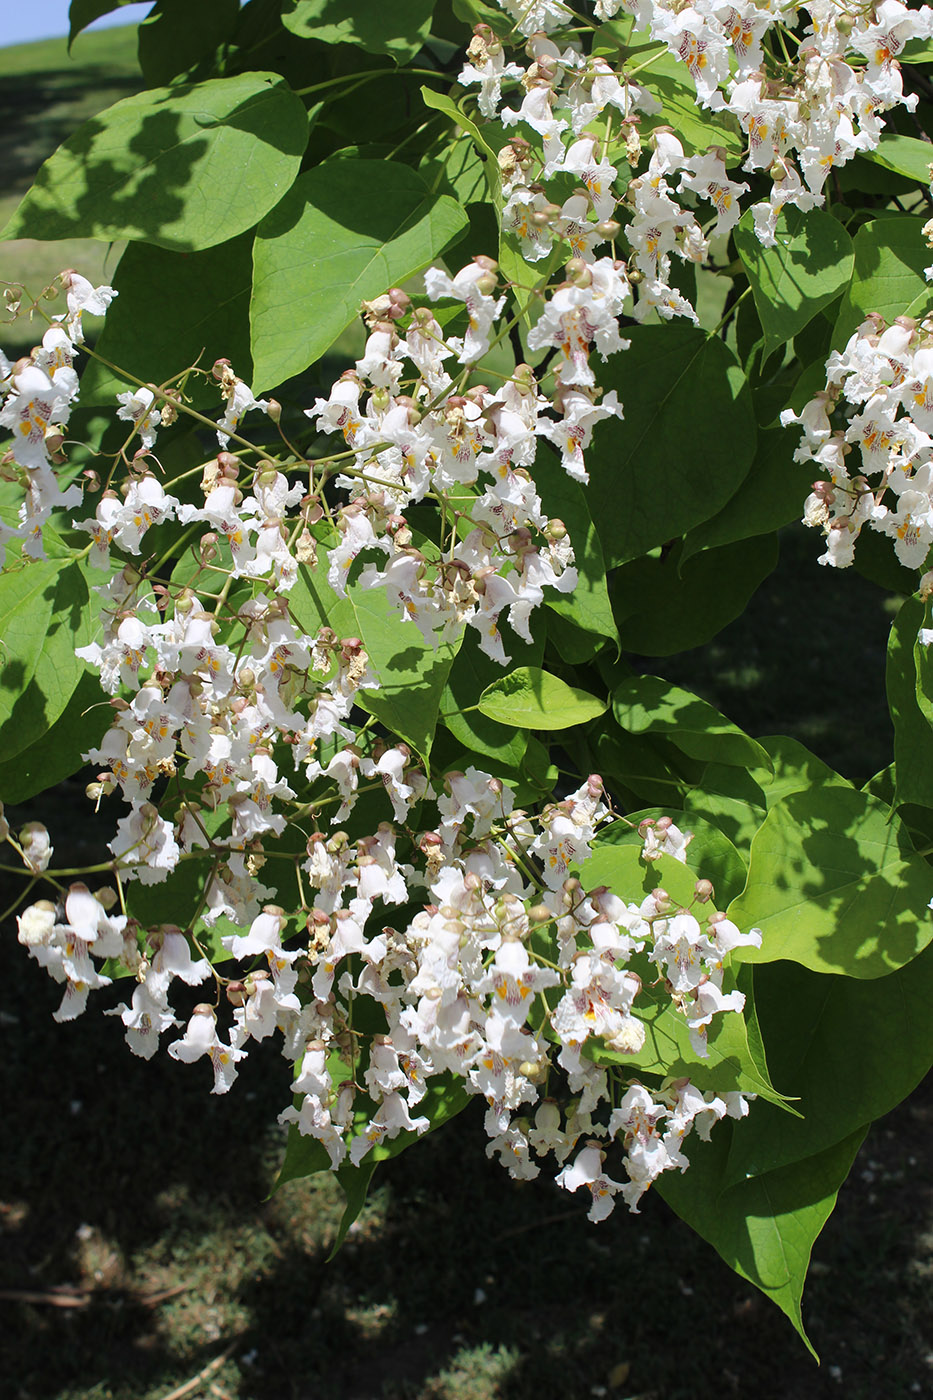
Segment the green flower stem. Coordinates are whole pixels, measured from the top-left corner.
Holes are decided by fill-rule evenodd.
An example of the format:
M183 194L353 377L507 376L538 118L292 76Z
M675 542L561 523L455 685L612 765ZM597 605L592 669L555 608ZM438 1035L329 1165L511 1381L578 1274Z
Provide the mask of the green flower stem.
M432 78L439 81L447 81L447 76L441 71L418 68L391 69L380 68L360 71L335 77L294 91L296 96L303 97L341 85L353 85L357 87L366 82L382 77L400 76L407 75Z

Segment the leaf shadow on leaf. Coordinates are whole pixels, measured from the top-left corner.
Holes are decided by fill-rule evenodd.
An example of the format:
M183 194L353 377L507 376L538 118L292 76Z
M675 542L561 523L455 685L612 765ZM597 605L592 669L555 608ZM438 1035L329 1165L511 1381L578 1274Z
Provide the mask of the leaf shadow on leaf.
M0 690L19 692L0 731L0 750L4 757L16 755L45 734L58 718L85 668L73 654L70 643L67 647L67 664L51 668L60 687L54 697L45 691L34 673L26 683L26 667L21 661L12 660L4 664L3 653L0 648ZM74 591L72 570L63 568L44 588L41 597L51 605L51 614L44 626L43 653L52 639L63 633L67 644L81 635L82 600ZM40 655L37 670L43 663Z
M759 767L770 770L772 766L771 758L763 747L702 698L660 677L644 675L625 679L612 696L612 711L621 728L631 734L650 733L652 737L669 738L680 750L691 758L746 768Z
M824 972L836 971L858 978L882 978L913 960L929 944L933 930L928 904L933 878L922 857L915 854L905 827L883 805L852 789L834 785L823 790L792 793L776 806L755 841L765 857L756 867L754 844L748 886L737 902L737 917L763 925L763 949L741 949L740 961L761 962L784 956ZM770 919L773 924L772 945L768 947ZM755 899L761 899L761 914L755 912Z
M83 192L69 198L69 213L87 237L109 238L123 218L139 237L155 235L182 215L185 205L183 193L198 157L207 151L208 139L180 143L180 122L169 109L145 118L127 150L132 153L150 154L150 142L164 149L175 145L174 191L169 187L165 169L154 170L135 184L129 193L123 191L131 172L96 152L98 138L110 136L108 125L95 119L88 120L69 140L66 146L72 158L72 181L80 167L84 170ZM60 238L61 232L45 223L58 217L60 178L45 164L38 171L27 199L37 206L27 214L28 226L23 232L35 238ZM144 207L151 211L147 218L143 213Z
M435 0L394 0L388 5L381 0L356 0L355 5L349 6L341 0L283 0L282 23L295 34L330 42L352 43L373 54L388 53L396 57L396 61L414 56L427 32Z
M391 202L381 202L377 199L364 201L349 199L345 189L338 181L327 181L328 172L321 167L306 173L303 179L308 193L305 199L300 198L301 188L295 187L288 198L283 200L263 219L262 236L267 240L281 237L294 229L301 221L309 207L339 227L357 232L362 235L366 243L385 243L397 238L418 224L424 216L425 208L420 205L400 223ZM337 155L328 163L331 167L352 168L359 162L341 159Z
M233 189L249 167L234 161L224 188L210 191L210 200L200 185L198 166L209 156L216 158L216 143L231 131L245 132L257 142L297 162L308 143L306 122L269 120L270 96L275 90L266 85L250 92L235 106L218 114L210 110L217 91L204 94L204 116L192 110L201 95L196 87L144 94L149 110L133 111L131 98L127 105L134 124L111 116L119 107L84 123L37 173L33 185L11 222L9 235L54 239L72 235L104 239L127 236L183 251L205 247L225 237L190 230L192 194L200 204L202 225L213 211L220 219L229 208ZM225 235L240 233L266 210L260 210ZM132 134L120 145L117 139L124 125ZM192 136L192 124L204 134Z

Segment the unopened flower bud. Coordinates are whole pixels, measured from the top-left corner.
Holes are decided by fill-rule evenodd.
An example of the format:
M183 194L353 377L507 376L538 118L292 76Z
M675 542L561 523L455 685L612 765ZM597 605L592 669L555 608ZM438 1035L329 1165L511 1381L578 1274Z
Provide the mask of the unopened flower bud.
M672 906L672 902L671 897L667 891L660 886L652 892L651 897L656 909L659 914L664 914L668 912Z
M546 1060L540 1061L523 1061L519 1066L519 1073L525 1078L533 1083L537 1083L544 1079L548 1070L548 1064ZM527 1131L530 1126L525 1119Z
M19 833L19 843L22 849L24 859L29 869L38 875L48 867L53 849L47 828L39 822L34 821L26 824Z
M711 881L704 878L697 881L695 887L695 897L698 902L705 903L712 899L714 894L714 888Z
M199 546L200 561L204 566L210 563L217 557L218 549L218 537L216 533L212 532L206 532L201 538Z
M106 912L108 912L115 907L118 901L117 892L109 886L105 886L93 891L94 897Z
M585 288L592 285L592 273L588 264L582 258L576 257L568 262L565 269L568 281L577 287Z

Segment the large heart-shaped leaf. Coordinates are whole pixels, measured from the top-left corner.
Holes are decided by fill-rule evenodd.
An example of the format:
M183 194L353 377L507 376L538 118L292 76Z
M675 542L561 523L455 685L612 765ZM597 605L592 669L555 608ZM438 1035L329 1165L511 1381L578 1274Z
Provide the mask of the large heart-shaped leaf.
M252 235L245 234L216 248L197 253L182 253L131 242L120 259L113 281L120 294L110 307L96 349L113 365L146 382L162 383L196 361L208 370L219 356L230 359L238 375L249 382L251 372L247 319L251 274ZM134 384L98 359L89 362L82 378L82 403L112 405L116 394ZM191 376L185 393L195 408L221 414L222 400L212 377ZM153 297L153 286L170 286L174 294L169 302Z
M409 61L421 48L429 32L435 0L355 0L349 5L346 0L282 0L282 24L299 37L312 38L326 44L351 43L373 54L389 54L399 62Z
M762 930L762 947L742 949L736 956L746 962L796 961L818 972L839 972L855 978L881 978L913 959L933 939L933 914L928 906L933 890L933 870L914 851L905 827L886 805L865 793L843 785L827 785L790 794L772 808L752 842L747 888L729 907L729 915L740 927L757 926Z
M754 969L755 1008L768 1051L768 1065L776 1087L793 1098L800 1116L793 1118L764 1104L756 1107L736 1133L728 1167L728 1182L736 1182L809 1157L891 1110L917 1086L933 1062L933 1028L928 1017L915 1011L933 994L933 950L927 949L917 960L888 977L870 982L842 976L817 974L787 961Z
M596 718L607 710L606 702L587 692L569 685L557 677L537 667L522 667L504 676L482 691L479 702L480 712L490 718L514 727L542 730L561 730Z
M839 221L827 212L817 209L805 212L787 205L777 221L774 247L764 247L756 236L751 210L744 215L735 231L736 247L749 279L758 315L765 334L763 364L773 351L791 339L825 306L835 299L847 285L852 273L854 258L851 239Z
M841 349L869 312L878 313L890 324L898 315L919 316L928 310L933 297L933 290L924 278L924 266L929 262L930 254L922 235L923 218L899 216L873 220L861 226L853 240L854 266L851 281L843 298L833 335L833 345Z
M863 1128L807 1159L723 1189L732 1133L739 1135L745 1123L718 1125L707 1144L692 1137L685 1146L692 1166L686 1173L665 1173L656 1188L680 1217L710 1243L732 1269L755 1285L786 1314L811 1352L816 1355L803 1327L801 1301L812 1247L833 1209L839 1189L848 1174L866 1132ZM781 1113L781 1122L791 1121Z
M357 315L361 300L374 297L428 265L468 223L466 212L449 196L432 194L421 174L398 163L336 157L302 175L275 210L260 224L255 242L253 290L250 310L255 392L276 385L298 373L322 355Z
M277 204L294 179L308 140L308 120L303 104L277 73L249 73L185 86L157 88L123 99L83 124L40 168L33 184L2 233L2 238L137 240L167 248L192 251L211 247L246 231Z
M598 372L604 389L616 389L626 417L598 422L586 460L592 478L587 493L590 512L600 534L607 565L612 566L640 556L715 515L738 489L754 459L757 432L750 391L731 351L721 342L688 325L670 324L626 329L632 349L612 357Z

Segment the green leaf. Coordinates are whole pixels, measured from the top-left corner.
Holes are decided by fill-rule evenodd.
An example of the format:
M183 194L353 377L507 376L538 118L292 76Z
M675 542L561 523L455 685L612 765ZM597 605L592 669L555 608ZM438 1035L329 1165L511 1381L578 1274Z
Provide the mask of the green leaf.
M786 205L777 222L774 247L764 247L756 236L751 210L744 214L735 230L736 247L748 277L765 338L762 367L776 348L785 346L822 308L832 302L849 283L854 263L852 241L840 222L830 214L818 208L805 212Z
M894 727L895 778L895 799L898 804L910 802L933 809L933 760L930 756L931 727L919 704L915 650L918 633L924 622L925 610L922 602L916 597L905 600L892 624L887 649L886 684L888 703Z
M313 568L305 564L299 566L297 578L289 594L288 607L293 619L307 635L314 637L323 626L331 627L342 641L357 634L357 620L350 598L340 598L327 582L328 563L325 549L336 544L338 540L334 537L325 543L319 542L317 562Z
M6 760L18 754L45 735L64 710L84 670L84 663L75 656L75 647L89 640L91 621L87 584L80 563L49 560L30 563L27 567L0 574L0 751Z
M328 44L352 43L370 53L391 55L399 64L410 61L419 51L430 31L431 18L436 0L394 0L389 4L382 0L355 0L349 5L346 0L282 0L282 24L294 34Z
M378 1165L378 1161L371 1156L356 1167L347 1158L339 1167L336 1174L344 1193L346 1203L332 1247L327 1256L326 1262L331 1262L339 1251L351 1227L358 1218L366 1202L372 1177Z
M713 1246L728 1265L762 1291L789 1319L813 1355L817 1357L802 1325L801 1300L812 1248L834 1207L838 1190L847 1176L866 1132L863 1128L824 1151L786 1168L776 1170L723 1190L723 1178L730 1145L730 1130L740 1131L742 1124L721 1123L715 1127L707 1144L691 1137L685 1147L692 1166L683 1174L667 1172L658 1181L657 1190L680 1217Z
M485 760L491 759L511 770L520 766L528 745L528 734L521 730L507 730L500 724L481 713L476 707L476 698L481 691L501 676L501 667L481 650L476 629L468 628L459 654L452 665L440 706L440 719L466 750ZM537 647L537 660L541 659L542 647Z
M69 238L130 239L189 252L212 247L249 229L278 203L297 173L308 138L308 119L303 105L277 73L250 73L183 86L158 88L123 99L82 125L44 164L0 237L52 240Z
M927 723L933 725L933 650L929 644L921 641L919 632L912 651L916 676L916 696L918 707ZM933 619L933 604L927 598L924 603L922 622L922 628L933 637L931 626Z
M550 452L539 453L535 465L535 482L547 516L564 521L574 550L578 581L570 594L561 594L549 589L545 600L550 609L584 631L610 640L618 645L618 634L607 587L606 567L599 536L591 516L585 488L568 476Z
M765 749L704 700L662 678L651 676L635 676L622 681L616 689L612 701L613 713L623 729L636 734L647 733L666 736L684 752L692 757L712 762L749 768L761 767L771 771L771 760Z
M899 315L920 316L927 310L933 290L924 278L923 269L931 257L921 233L924 219L900 214L891 218L876 219L861 226L853 239L854 269L849 287L843 298L833 335L833 345L841 350L869 312L878 313L890 324Z
M695 813L706 818L728 837L747 862L752 840L766 816L766 785L771 775L761 769L746 769L709 762L703 772L699 782L686 790L683 799L687 820Z
M483 691L479 700L479 709L482 714L503 724L522 729L561 730L592 720L606 711L606 702L587 692L568 685L557 677L537 667L522 667L504 676Z
M97 673L88 670L83 673L63 710L48 731L15 756L0 763L0 801L18 805L55 786L85 766L81 754L99 745L114 715L108 698L102 691Z
M492 29L501 36L511 36L512 32L511 21L495 3L488 3L484 0L452 0L452 8L455 16L469 26L482 22L489 24Z
M498 193L499 185L498 169L496 165L497 151L489 142L483 128L462 111L451 97L437 92L426 86L422 86L420 90L426 106L445 115L457 126L471 137L475 146L487 159L486 170L493 183L490 188L490 193L493 197ZM489 161L493 163L490 170Z
M487 191L486 167L471 137L466 133L459 133L447 146L440 157L432 156L423 160L418 167L432 188L436 188L436 179L440 177L446 181L445 191L464 207L474 204L486 205Z
M795 463L792 457L800 438L793 428L774 427L759 430L757 451L751 469L734 494L718 514L688 532L685 538L679 568L684 569L689 559L700 551L716 549L728 544L769 534L801 517L804 503L811 490L813 467L811 462ZM825 385L825 368L821 367L820 390Z
M592 853L581 869L581 879L588 890L604 884L627 903L632 901L639 903L654 889L663 886L676 906L689 907L695 896L696 874L690 867L668 855L663 855L649 863L641 858L642 842L625 842L612 835L605 836L615 828L607 828L600 832L591 847Z
M784 1098L775 1091L749 1047L744 1019L739 1012L717 1017L708 1037L708 1056L702 1058L692 1047L686 1018L677 1011L663 985L657 982L653 966L645 956L632 966L642 975L643 987L632 1008L646 1028L645 1047L635 1055L622 1055L595 1044L585 1053L597 1063L624 1064L643 1071L676 1078L688 1077L700 1088L755 1093L781 1104ZM660 883L676 903L691 904L697 873L668 856L648 864L640 859L641 844L608 841L604 830L593 844L591 857L580 868L580 878L586 890L606 885L621 900L638 903Z
M722 146L730 157L739 157L747 144L735 118L729 113L715 113L698 106L695 87L678 56L660 49L641 80L649 83L650 91L663 103L661 112L641 117L641 130L645 135L661 124L673 129L689 153L704 153L712 145Z
M449 196L432 194L421 174L399 163L334 158L302 175L274 211L260 225L255 242L253 290L250 314L256 392L279 384L317 360L357 316L361 300L373 298L427 266L468 224L464 210Z
M454 642L442 642L435 648L425 641L414 622L403 620L381 587L364 590L352 584L349 592L360 635L379 683L378 689L358 691L357 701L413 747L427 762L437 724L441 697L447 684L451 666L462 642L462 635Z
M600 828L598 845L631 846L641 852L644 842L637 828L643 819L669 817L681 831L692 831L693 838L686 847L684 865L694 879L704 878L714 882L716 907L722 907L744 888L747 872L746 863L728 837L713 823L696 814L672 807L653 807L627 814L625 820ZM691 887L689 903L694 898Z
M247 317L252 269L252 234L248 234L201 253L181 253L131 242L121 257L113 279L120 296L110 305L96 348L107 360L144 382L163 383L195 361L208 370L219 356L230 359L237 374L248 382L251 375ZM115 394L136 385L93 358L85 369L81 382L82 404L113 406ZM222 417L223 401L211 377L192 376L185 391L195 408ZM153 295L153 288L171 288L170 300Z
M195 6L188 0L156 0L156 4L139 26L138 47L139 64L148 86L166 85L204 60L213 58L220 44L232 37L240 12L239 0L199 0Z
M612 598L622 649L643 656L669 655L704 644L740 615L759 586L778 564L779 547L776 535L770 533L763 538L738 540L724 547L702 551L685 561L681 549L629 562L615 573L612 583Z
M791 793L831 786L852 787L850 783L797 740L785 735L764 736L759 741L770 757L773 765L773 773L759 777L764 790L765 804L769 810Z
M632 1071L677 1079L688 1078L702 1092L743 1092L774 1103L779 1117L785 1119L788 1115L781 1096L761 1075L749 1046L745 1024L741 1014L733 1012L717 1017L707 1042L707 1057L700 1058L691 1045L686 1019L675 1008L662 986L651 986L647 981L631 1010L645 1028L646 1038L642 1050L635 1054L621 1054L598 1044L587 1045L585 1057L600 1065L623 1065Z
M736 953L739 961L757 963L788 959L820 972L840 972L851 977L869 979L883 977L915 958L933 936L933 917L928 906L933 889L933 870L915 853L903 824L881 803L864 793L844 786L828 786L790 794L772 808L752 843L748 879L744 892L729 906L729 917L743 929L754 925L762 929L762 948L745 948Z
M628 733L609 715L586 736L596 758L595 767L611 784L612 789L631 793L637 802L654 802L665 807L682 802L684 794L696 780L695 771L703 766L686 756L666 739Z
M604 420L596 425L586 462L592 478L586 496L609 567L636 558L715 515L735 493L754 460L757 433L750 391L731 351L721 342L690 326L674 324L626 329L632 349L612 357L599 374L605 389L616 389L625 411L625 420Z
M933 160L933 146L930 142L892 132L883 132L876 147L863 153L866 158L923 186L929 185L931 178L930 167Z
M918 39L908 41L905 45L901 55L901 62L909 64L920 64L933 63L933 41Z
M135 2L135 0L72 0L69 9L69 49L80 32L99 18Z
M736 1131L728 1164L727 1181L740 1181L810 1157L891 1110L920 1083L933 1061L933 1031L929 1018L917 1010L928 1005L933 989L933 952L928 948L918 959L885 979L868 982L837 975L821 975L786 961L754 969L755 1006L774 1083L786 1094L791 1094L802 1117L792 1119L766 1104L755 1107Z

